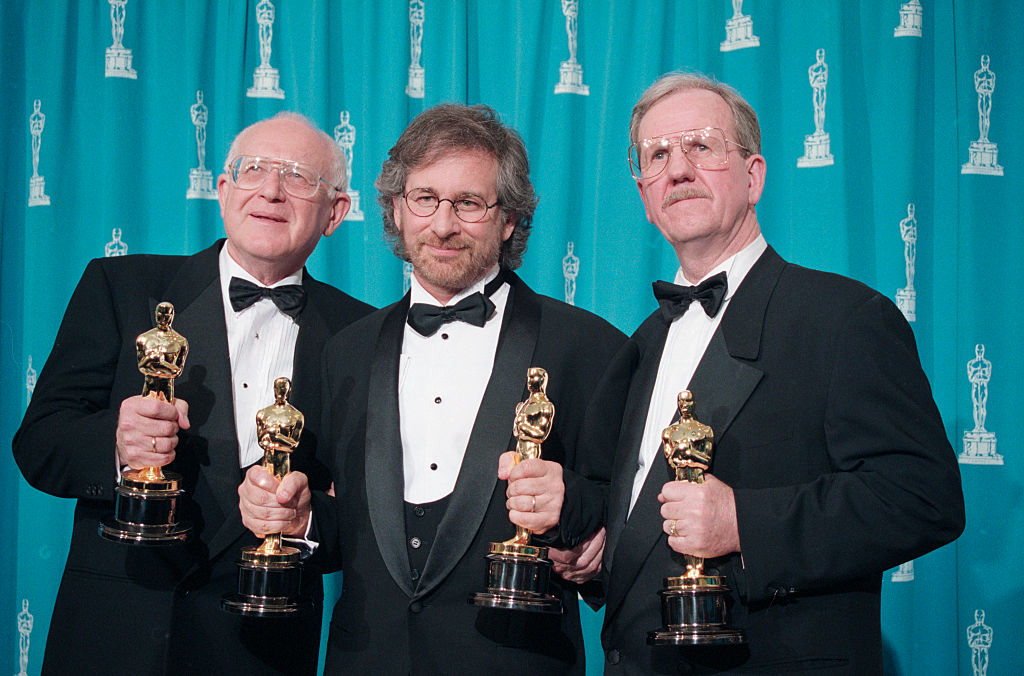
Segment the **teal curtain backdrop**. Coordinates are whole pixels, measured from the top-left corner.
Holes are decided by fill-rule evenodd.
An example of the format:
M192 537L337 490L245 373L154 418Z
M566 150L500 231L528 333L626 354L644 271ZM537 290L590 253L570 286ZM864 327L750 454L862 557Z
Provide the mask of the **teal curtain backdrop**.
M415 113L441 101L487 102L521 132L529 149L540 203L521 275L539 291L592 310L630 333L655 306L649 282L672 277L677 264L672 251L647 221L625 161L631 104L660 73L676 69L702 70L736 86L761 114L768 184L758 210L766 238L790 261L855 277L898 301L911 322L951 443L961 458L969 526L958 542L884 574L883 621L888 674L943 674L1024 673L1024 585L1021 581L1024 535L1024 427L1012 409L1024 369L1017 352L1024 308L1024 139L1014 125L1024 107L1024 9L1010 0L746 0L578 0L380 0L273 0L273 17L265 16L268 0L5 0L0 7L0 72L3 169L0 311L0 433L6 444L16 429L74 286L90 258L119 253L193 253L223 234L216 201L203 197L205 167L216 178L233 134L245 125L284 109L302 112L352 150L352 181L362 214L321 245L308 265L315 275L379 307L403 293L403 267L383 243L373 182L388 149ZM5 669L38 674L51 611L66 554L72 504L29 488L6 452L0 456L0 566L9 573L0 578L0 656ZM599 615L588 611L588 666L600 674Z

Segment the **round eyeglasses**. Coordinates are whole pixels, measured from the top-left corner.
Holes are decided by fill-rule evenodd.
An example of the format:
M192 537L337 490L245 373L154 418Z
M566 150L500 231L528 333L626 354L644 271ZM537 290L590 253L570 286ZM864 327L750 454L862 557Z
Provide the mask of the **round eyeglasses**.
M723 169L728 167L728 143L749 152L747 148L727 138L723 129L708 127L707 128L687 130L645 139L631 145L628 154L631 173L635 180L649 179L660 175L668 165L673 145L678 145L684 156L694 167L706 169Z
M438 209L441 203L446 201L450 203L457 217L465 223L475 223L483 220L490 209L498 205L498 201L488 206L484 199L476 195L466 194L454 199L440 198L427 188L416 188L407 192L403 196L411 212L416 216L425 217L433 215Z
M277 172L282 186L287 193L297 198L309 198L315 195L321 181L335 190L340 191L339 187L332 184L322 177L318 170L310 165L293 161L246 155L242 155L230 161L225 170L230 174L235 185L242 189L249 190L258 189L264 184L271 172Z

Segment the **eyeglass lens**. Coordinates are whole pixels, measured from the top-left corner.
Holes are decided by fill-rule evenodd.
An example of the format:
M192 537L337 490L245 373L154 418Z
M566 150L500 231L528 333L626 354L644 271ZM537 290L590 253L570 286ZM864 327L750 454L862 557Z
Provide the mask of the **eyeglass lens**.
M721 129L707 129L689 130L674 134L642 140L631 149L630 160L634 173L639 172L638 178L648 178L658 175L664 171L670 160L672 147L678 144L686 157L695 167L706 168L718 168L726 166L728 160L726 140Z
M440 198L432 192L426 189L420 188L409 191L405 196L406 201L413 214L423 217L433 215L438 209L441 203L446 201L451 203L456 214L462 221L471 223L478 222L484 218L489 208L485 201L478 196L469 194L453 199Z
M255 189L262 186L272 171L277 171L285 191L296 197L309 197L316 193L321 178L319 172L311 166L300 163L250 156L241 156L231 164L234 182L242 189Z

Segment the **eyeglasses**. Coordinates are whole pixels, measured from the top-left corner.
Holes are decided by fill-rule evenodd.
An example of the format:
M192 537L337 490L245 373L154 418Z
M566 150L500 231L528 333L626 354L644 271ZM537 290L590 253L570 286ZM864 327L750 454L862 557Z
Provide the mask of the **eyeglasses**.
M234 183L241 189L250 190L258 189L264 184L271 172L276 171L279 175L282 186L287 193L297 198L309 198L316 194L321 180L336 191L341 189L323 178L317 169L310 165L293 161L246 155L242 155L230 161L225 168L231 176Z
M416 188L407 192L403 196L411 212L416 216L425 217L433 215L438 209L441 202L448 201L459 219L467 223L475 223L483 220L490 209L498 205L498 201L488 206L484 199L476 195L466 194L455 199L441 198L426 188Z
M727 138L724 131L719 128L708 127L701 129L693 129L645 139L631 145L628 154L631 173L635 180L649 179L660 175L668 165L673 145L678 145L686 159L695 167L707 169L723 169L728 167L728 143L750 152L747 148Z

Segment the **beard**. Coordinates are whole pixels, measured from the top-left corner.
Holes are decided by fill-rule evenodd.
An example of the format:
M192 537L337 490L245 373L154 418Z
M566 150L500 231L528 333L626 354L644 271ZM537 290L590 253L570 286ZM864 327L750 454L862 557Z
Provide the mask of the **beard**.
M493 238L485 241L478 241L460 234L454 234L442 239L427 231L416 237L408 237L402 232L402 241L403 249L421 282L445 290L453 295L457 294L481 279L498 261L502 242L497 230ZM447 258L436 257L426 246L457 250L457 254Z

